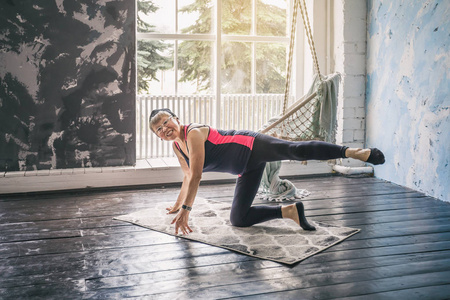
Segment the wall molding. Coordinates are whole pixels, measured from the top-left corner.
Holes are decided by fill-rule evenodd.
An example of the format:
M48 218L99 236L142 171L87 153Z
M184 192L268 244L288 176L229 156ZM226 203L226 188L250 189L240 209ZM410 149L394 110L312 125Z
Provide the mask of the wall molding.
M78 169L52 170L25 172L9 172L0 177L0 195L45 192L71 191L72 190L87 191L95 189L100 189L134 187L142 187L146 186L151 187L177 184L182 182L183 175L181 169L178 165L174 165L171 160L159 160L159 165L157 160L149 160L154 166L147 166L148 161L138 161L135 167L119 167ZM299 162L293 161L284 161L279 175L283 177L292 176L305 176L324 175L332 173L332 165L326 162L316 161L309 161L307 165L303 165ZM228 180L235 180L238 176L222 173L209 172L203 174L202 182L210 182Z

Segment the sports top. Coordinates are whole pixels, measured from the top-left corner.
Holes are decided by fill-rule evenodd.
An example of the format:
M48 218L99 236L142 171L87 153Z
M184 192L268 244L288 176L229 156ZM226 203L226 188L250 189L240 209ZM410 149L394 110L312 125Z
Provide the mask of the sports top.
M209 129L208 137L205 143L205 157L203 169L204 172L224 172L241 175L245 170L252 151L255 138L259 133L255 132L242 130L218 130L206 125L199 125L191 127L192 123L184 127L186 140L187 142L187 135L193 128L208 127ZM189 166L189 158L181 149L178 143L175 141L175 145L185 159ZM186 142L187 151L189 152Z

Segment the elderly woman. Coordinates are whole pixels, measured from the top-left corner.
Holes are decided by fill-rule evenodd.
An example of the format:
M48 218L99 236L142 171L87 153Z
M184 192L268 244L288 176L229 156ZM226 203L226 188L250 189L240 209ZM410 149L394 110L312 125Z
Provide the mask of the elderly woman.
M175 223L175 233L189 234L192 230L188 224L189 214L194 203L203 172L213 171L218 172L226 172L239 175L236 186L230 214L231 225L245 227L277 218L287 218L293 220L304 230L316 230L313 226L309 224L305 216L302 202L284 206L251 206L258 190L266 162L284 160L324 160L349 157L374 164L384 164L384 154L376 148L366 149L359 149L346 147L319 141L299 142L286 141L252 131L218 130L206 125L194 124L184 125L172 111L166 108L153 110L150 117L150 128L161 140L173 142L173 149L179 161L184 174L181 190L175 204L167 209L169 214L178 213L171 223Z

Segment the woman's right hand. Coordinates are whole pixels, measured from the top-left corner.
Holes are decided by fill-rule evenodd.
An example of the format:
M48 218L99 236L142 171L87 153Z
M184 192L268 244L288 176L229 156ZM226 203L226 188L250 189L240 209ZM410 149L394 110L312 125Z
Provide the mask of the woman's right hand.
M167 214L171 214L178 213L179 209L180 211L181 206L180 204L180 207L176 206L170 206L165 209L168 211Z

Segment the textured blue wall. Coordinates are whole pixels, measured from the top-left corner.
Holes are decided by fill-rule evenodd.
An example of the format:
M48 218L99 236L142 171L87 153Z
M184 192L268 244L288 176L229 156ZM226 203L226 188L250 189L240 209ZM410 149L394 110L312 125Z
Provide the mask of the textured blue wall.
M375 168L375 175L380 178L424 192L429 195L450 202L450 117L450 83L449 79L450 59L450 16L450 0L416 1L405 0L387 1L374 0L368 2L367 82L366 89L367 128L366 137L367 146L377 146L385 152L387 164Z

